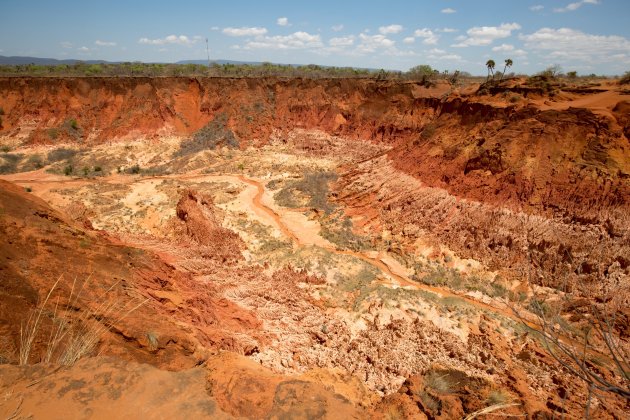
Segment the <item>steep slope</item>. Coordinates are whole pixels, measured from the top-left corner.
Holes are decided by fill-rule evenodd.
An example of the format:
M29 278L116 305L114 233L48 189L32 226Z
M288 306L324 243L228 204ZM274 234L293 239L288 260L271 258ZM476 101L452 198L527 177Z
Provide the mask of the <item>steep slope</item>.
M50 347L51 333L59 323L85 324L88 331L100 330L104 324L104 340L100 349L103 354L113 354L167 368L189 367L206 358L209 349L227 349L242 353L247 352L247 345L235 338L235 334L248 333L254 337L259 337L260 324L255 315L217 296L211 284L199 284L188 274L177 270L149 252L117 243L104 232L86 230L36 197L11 183L0 180L0 325L3 341L0 345L0 355L4 361L17 361L20 347L20 326L24 327L30 314L37 315L48 293L53 289L37 330L28 361L38 362Z

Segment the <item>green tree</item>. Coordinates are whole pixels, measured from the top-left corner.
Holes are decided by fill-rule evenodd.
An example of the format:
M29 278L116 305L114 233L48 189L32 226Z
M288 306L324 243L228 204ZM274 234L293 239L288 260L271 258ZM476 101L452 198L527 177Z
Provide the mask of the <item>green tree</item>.
M416 78L431 77L434 75L434 71L430 65L422 64L411 68L407 73L411 78Z
M506 69L512 66L513 64L513 63L512 59L509 58L505 60L505 64L503 73L502 73L500 81L501 80L502 80L505 74Z
M486 63L486 64L488 71L488 75L487 80L491 79L490 78L490 74L492 74L492 78L494 78L494 69L496 65L495 61L491 59L489 59Z

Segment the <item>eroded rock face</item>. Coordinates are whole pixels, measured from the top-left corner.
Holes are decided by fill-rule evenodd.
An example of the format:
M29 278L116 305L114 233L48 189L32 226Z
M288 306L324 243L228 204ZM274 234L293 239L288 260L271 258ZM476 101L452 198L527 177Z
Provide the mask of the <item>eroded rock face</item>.
M62 213L52 209L43 201L11 183L0 180L0 293L0 329L3 337L0 356L6 362L16 362L20 345L20 327L38 307L52 288L48 306L59 309L57 314L43 317L36 335L28 362L38 362L44 358L52 330L63 320L70 322L92 317L107 326L100 347L101 354L110 354L171 369L193 366L206 357L209 349L224 349L243 354L252 350L252 339L242 340L236 336L249 331L251 337L259 337L260 323L254 314L241 308L218 295L212 284L198 282L190 274L178 270L150 252L126 246L103 232L87 230L81 220L74 222ZM228 239L233 237L223 232Z
M178 218L183 224L185 228L183 234L196 244L204 247L204 254L225 263L238 261L242 259L241 250L244 246L243 242L237 234L230 230L222 227L218 222L213 211L213 205L212 198L204 195L192 190L188 190L183 193L177 204L176 210L176 214Z
M295 248L287 247L287 268L252 264L240 236L223 225L223 212L201 191L173 189L166 208L176 212L160 238L137 235L132 243L92 228L90 208L78 202L66 207L72 218L8 183L0 182L0 361L15 363L19 344L19 327L62 274L52 298L71 321L92 310L92 322L107 325L98 349L103 354L178 371L204 362L209 371L184 371L172 374L134 365L122 374L120 362L105 361L101 378L117 376L124 385L118 389L84 379L95 362L87 360L56 378L66 395L75 396L66 387L87 388L109 405L108 393L123 390L149 398L164 398L163 388L149 393L136 378L143 375L190 392L197 406L183 409L178 399L171 408L192 415L271 417L373 417L461 418L501 397L519 402L508 414L580 413L586 394L584 384L574 380L527 334L501 335L501 321L476 308L458 308L456 301L446 310L465 313L462 327L447 329L450 315L406 309L383 289L361 307L362 284L341 295L329 294L336 278L290 269ZM382 236L389 254L413 253L420 239L447 246L450 250L508 278L561 289L587 284L585 300L565 309L569 315L581 317L594 299L605 301L627 286L630 273L628 103L623 101L602 111L499 104L495 98L442 96L448 89L427 90L414 83L364 80L313 80L156 78L0 79L0 104L7 113L0 139L28 145L52 142L48 130L56 127L61 141L95 144L113 139L201 135L217 137L172 153L182 168L207 148L261 145L272 139L311 157L348 154L332 194L366 228ZM47 312L29 362L41 361L56 317ZM2 369L23 387L47 369L40 366ZM100 306L104 299L119 303L122 314L134 306L134 299L147 301L125 317L112 316ZM613 328L628 343L628 296ZM74 279L94 278L80 300L68 298ZM615 416L624 406L622 400L599 406L598 417ZM223 152L215 150L196 163L198 169ZM67 119L79 116L79 130L64 125ZM492 396L496 386L508 395ZM388 282L382 271L374 282ZM202 382L209 400L198 392Z

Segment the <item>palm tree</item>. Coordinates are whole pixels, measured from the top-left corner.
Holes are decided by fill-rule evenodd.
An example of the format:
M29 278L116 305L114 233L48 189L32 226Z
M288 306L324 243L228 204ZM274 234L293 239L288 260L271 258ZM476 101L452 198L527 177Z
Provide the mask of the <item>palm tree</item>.
M505 74L506 69L512 66L513 64L513 63L512 59L509 59L509 58L505 60L505 64L503 73L502 73L500 81L501 80L502 80Z
M488 76L487 81L490 77L491 72L494 79L494 74L493 69L495 68L495 64L494 60L491 59L487 61L486 65L488 69Z

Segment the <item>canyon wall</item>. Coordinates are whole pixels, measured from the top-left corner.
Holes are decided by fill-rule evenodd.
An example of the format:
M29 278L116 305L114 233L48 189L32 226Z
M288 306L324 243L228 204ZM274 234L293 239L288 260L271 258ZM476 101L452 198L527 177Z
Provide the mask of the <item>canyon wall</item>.
M414 224L463 255L478 258L494 268L532 259L543 272L555 276L562 270L593 277L608 275L609 270L629 275L630 156L628 95L614 93L608 110L548 104L547 97L526 98L513 104L498 95L461 94L444 83L429 89L414 82L359 79L195 78L23 78L0 78L0 106L4 111L0 140L6 143L29 145L71 142L83 146L124 139L192 136L205 126L230 132L241 148L262 145L295 129L318 130L340 137L381 143L391 146L386 158L392 168L379 174L386 180L396 179L395 170L412 176L435 197L444 193L456 201L438 217L435 209L445 207L443 199L428 199L426 190L383 188L362 164L346 168L336 190L349 207L361 205L360 211L375 211L381 223L394 229L402 222ZM369 204L355 200L357 196L370 196ZM362 185L362 191L353 191L351 184ZM371 200L380 193L386 200ZM373 178L357 183L360 176Z

